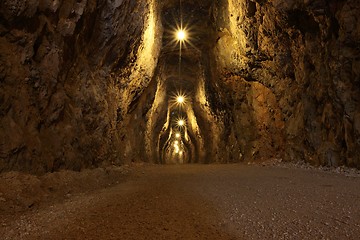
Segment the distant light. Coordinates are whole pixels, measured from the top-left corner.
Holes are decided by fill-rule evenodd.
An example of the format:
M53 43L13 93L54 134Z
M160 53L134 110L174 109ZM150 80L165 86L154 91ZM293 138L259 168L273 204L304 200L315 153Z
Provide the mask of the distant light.
M179 29L176 33L176 37L178 41L184 41L186 38L186 33L183 29Z
M180 149L178 145L175 143L174 144L174 148L176 153L179 153Z
M175 145L178 145L179 143L179 141L175 141Z
M184 126L185 125L185 121L183 119L179 119L177 123L179 127L180 126Z
M181 157L183 155L183 151L180 151L179 154Z
M186 104L187 104L189 98L188 97L185 92L181 91L179 91L175 93L172 96L171 101L173 104L179 106L177 107L182 107Z
M181 136L181 134L180 133L176 133L175 136L176 138L180 138Z
M177 96L176 99L177 103L182 104L185 102L185 97L181 95Z

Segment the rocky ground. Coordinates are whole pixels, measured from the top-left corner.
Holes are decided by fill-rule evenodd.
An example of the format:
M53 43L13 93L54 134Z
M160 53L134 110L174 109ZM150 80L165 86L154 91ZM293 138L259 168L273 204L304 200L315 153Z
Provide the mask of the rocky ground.
M360 172L346 168L316 169L308 166L282 163L278 159L259 165L236 164L232 165L169 165L165 166L147 165L134 165L72 172L66 171L44 175L39 177L16 172L4 173L0 175L0 239L357 239L360 234Z

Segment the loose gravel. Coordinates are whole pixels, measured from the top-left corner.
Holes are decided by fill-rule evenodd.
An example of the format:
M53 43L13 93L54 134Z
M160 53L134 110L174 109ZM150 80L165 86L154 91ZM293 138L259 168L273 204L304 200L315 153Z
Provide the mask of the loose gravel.
M285 164L271 165L258 165L232 164L230 165L176 165L160 166L146 165L133 167L126 171L126 175L113 174L107 185L94 184L93 189L88 181L86 192L74 187L70 195L62 188L61 194L66 194L58 199L39 196L35 199L40 199L34 207L18 210L13 212L5 211L0 212L0 239L214 239L360 239L360 175L355 171L350 174L348 170L328 171ZM0 193L0 204L9 204L4 193ZM82 183L82 178L78 178L77 186ZM41 186L43 179L35 183ZM56 192L45 193L60 196ZM98 171L96 177L101 178ZM44 195L44 190L38 193ZM108 171L102 171L104 175Z

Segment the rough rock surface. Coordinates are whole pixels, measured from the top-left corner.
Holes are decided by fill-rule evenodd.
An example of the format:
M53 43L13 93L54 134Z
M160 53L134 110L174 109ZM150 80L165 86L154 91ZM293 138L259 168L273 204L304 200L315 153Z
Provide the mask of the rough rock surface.
M228 12L224 11L223 19L221 31L225 32L218 42L217 51L219 72L228 92L233 108L232 113L232 124L236 140L231 142L236 146L233 155L238 156L237 150L241 148L241 154L246 159L266 159L270 156L282 157L285 161L305 161L317 165L335 166L342 165L360 168L360 132L359 126L360 102L359 45L360 39L359 0L341 1L329 1L317 0L311 1L293 0L261 1L239 0L229 0L228 5Z
M147 49L154 46L144 46L142 39L149 25L150 12L155 5L150 1L98 1L94 0L68 1L49 0L17 1L1 1L0 14L0 137L0 171L9 170L22 170L42 173L63 168L79 170L84 167L98 166L104 161L122 161L116 149L121 149L120 138L121 121L126 113L131 102L147 85L155 64L154 60L147 61L147 65L141 66L143 59L139 59L138 52L145 51L153 51L156 58L156 49ZM124 74L121 79L113 77L114 72ZM150 21L157 21L154 17Z
M65 168L76 170L86 167L99 166L104 163L123 163L133 161L144 161L166 163L173 161L172 139L176 116L186 116L187 124L183 142L184 156L180 162L224 162L255 161L273 157L289 161L304 161L315 165L360 167L360 74L359 45L360 39L359 0L326 1L322 0L238 0L202 1L182 0L182 13L178 1L88 0L38 0L22 1L5 0L0 3L0 171L18 170L42 173ZM178 49L171 44L169 32L181 15L189 28L191 43L182 51L180 77ZM180 90L187 91L191 104L177 111L171 104L173 93Z

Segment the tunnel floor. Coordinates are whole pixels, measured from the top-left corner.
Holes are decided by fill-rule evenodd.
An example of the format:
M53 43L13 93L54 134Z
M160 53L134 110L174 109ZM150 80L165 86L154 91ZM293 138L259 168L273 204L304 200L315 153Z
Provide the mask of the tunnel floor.
M341 174L313 169L235 164L236 165L167 165L163 166L141 165L129 167L120 171L111 169L99 170L89 170L72 175L68 172L58 173L55 177L47 176L38 179L35 185L42 189L43 196L29 202L26 209L16 208L16 200L11 200L3 188L0 197L0 233L1 239L357 239L360 234L360 175L348 176ZM31 176L21 180L10 173L0 177L0 187L10 180L25 183L31 181ZM25 194L24 190L17 193L17 198ZM65 175L69 173L72 177L71 182ZM91 179L77 177L84 174ZM53 180L63 181L63 185Z

